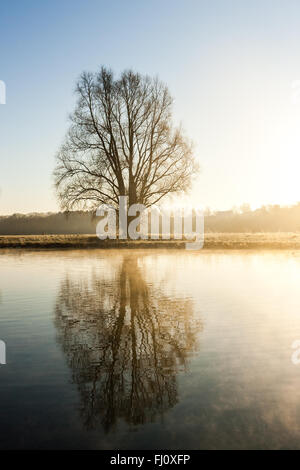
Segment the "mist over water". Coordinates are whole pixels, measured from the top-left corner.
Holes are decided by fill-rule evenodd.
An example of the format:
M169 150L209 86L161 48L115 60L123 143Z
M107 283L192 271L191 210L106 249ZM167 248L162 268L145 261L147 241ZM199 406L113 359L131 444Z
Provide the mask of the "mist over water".
M96 448L107 449L184 448L188 449L239 448L300 448L300 367L291 362L293 341L300 338L300 303L299 280L300 256L295 252L197 252L149 250L85 250L37 252L5 251L0 256L0 337L7 346L7 364L0 367L0 448Z

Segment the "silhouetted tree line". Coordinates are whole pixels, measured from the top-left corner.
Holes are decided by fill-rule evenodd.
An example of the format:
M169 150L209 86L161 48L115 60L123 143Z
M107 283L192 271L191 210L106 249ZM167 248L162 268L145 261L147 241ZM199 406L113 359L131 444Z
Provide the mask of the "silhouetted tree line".
M205 230L208 232L279 232L296 232L300 231L300 202L295 205L282 207L278 205L261 206L261 208L251 211L246 205L242 206L241 210L233 210L221 212L211 213L208 211L205 218Z
M21 214L16 214L9 216L4 216L0 217L0 235L27 235L34 234L38 235L45 234L91 234L96 232L96 225L99 219L94 218L92 212L82 211L75 211L73 212L67 212L35 214L29 214L25 215Z
M287 232L300 232L300 201L297 205L282 207L278 205L264 206L256 210L251 211L246 205L239 210L235 210L212 212L208 210L205 213L205 232L274 232L278 231ZM99 217L95 217L93 212L89 211L72 211L67 212L36 214L16 214L8 216L0 216L0 235L59 234L91 234L95 233Z

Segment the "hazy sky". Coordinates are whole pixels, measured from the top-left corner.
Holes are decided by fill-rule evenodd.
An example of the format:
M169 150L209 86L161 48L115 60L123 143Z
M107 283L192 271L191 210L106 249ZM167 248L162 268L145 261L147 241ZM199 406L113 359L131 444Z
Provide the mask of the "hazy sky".
M157 0L138 1L64 0L35 1L0 0L0 80L5 81L7 88L7 105L0 105L0 153L1 157L0 198L0 214L19 212L53 211L58 209L52 185L51 175L54 165L54 157L68 126L67 118L75 103L74 88L76 80L83 70L96 71L102 63L111 67L117 72L129 67L141 72L158 76L167 83L175 99L174 112L175 121L182 122L187 134L195 143L195 153L203 169L194 186L192 197L193 203L218 209L226 209L246 203L256 206L272 203L287 204L300 200L300 0L229 1Z

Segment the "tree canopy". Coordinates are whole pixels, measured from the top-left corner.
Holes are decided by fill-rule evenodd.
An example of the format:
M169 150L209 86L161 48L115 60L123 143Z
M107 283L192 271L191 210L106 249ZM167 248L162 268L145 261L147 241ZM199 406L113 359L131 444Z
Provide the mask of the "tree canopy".
M117 80L112 71L102 66L99 73L83 73L77 84L76 91L78 98L76 108L70 117L71 124L64 141L57 155L57 164L54 172L55 182L61 206L64 210L79 208L95 209L102 203L118 206L118 196L128 196L130 205L136 203L143 204L147 207L159 202L166 195L185 191L189 188L192 177L198 169L192 151L192 145L184 135L180 127L175 127L172 122L172 99L166 85L155 78L151 78L129 70L123 72Z

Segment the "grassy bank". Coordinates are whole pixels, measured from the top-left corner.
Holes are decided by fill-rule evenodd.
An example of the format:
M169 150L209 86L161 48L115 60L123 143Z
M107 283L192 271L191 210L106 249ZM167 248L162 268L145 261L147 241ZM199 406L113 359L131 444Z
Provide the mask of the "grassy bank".
M101 241L94 235L31 235L21 236L18 235L14 236L0 236L0 248L38 248L42 249L51 248L131 248L185 248L185 242L180 240L139 240L135 241L129 240L122 241L116 240L109 240ZM300 249L300 233L207 233L205 237L204 249Z

